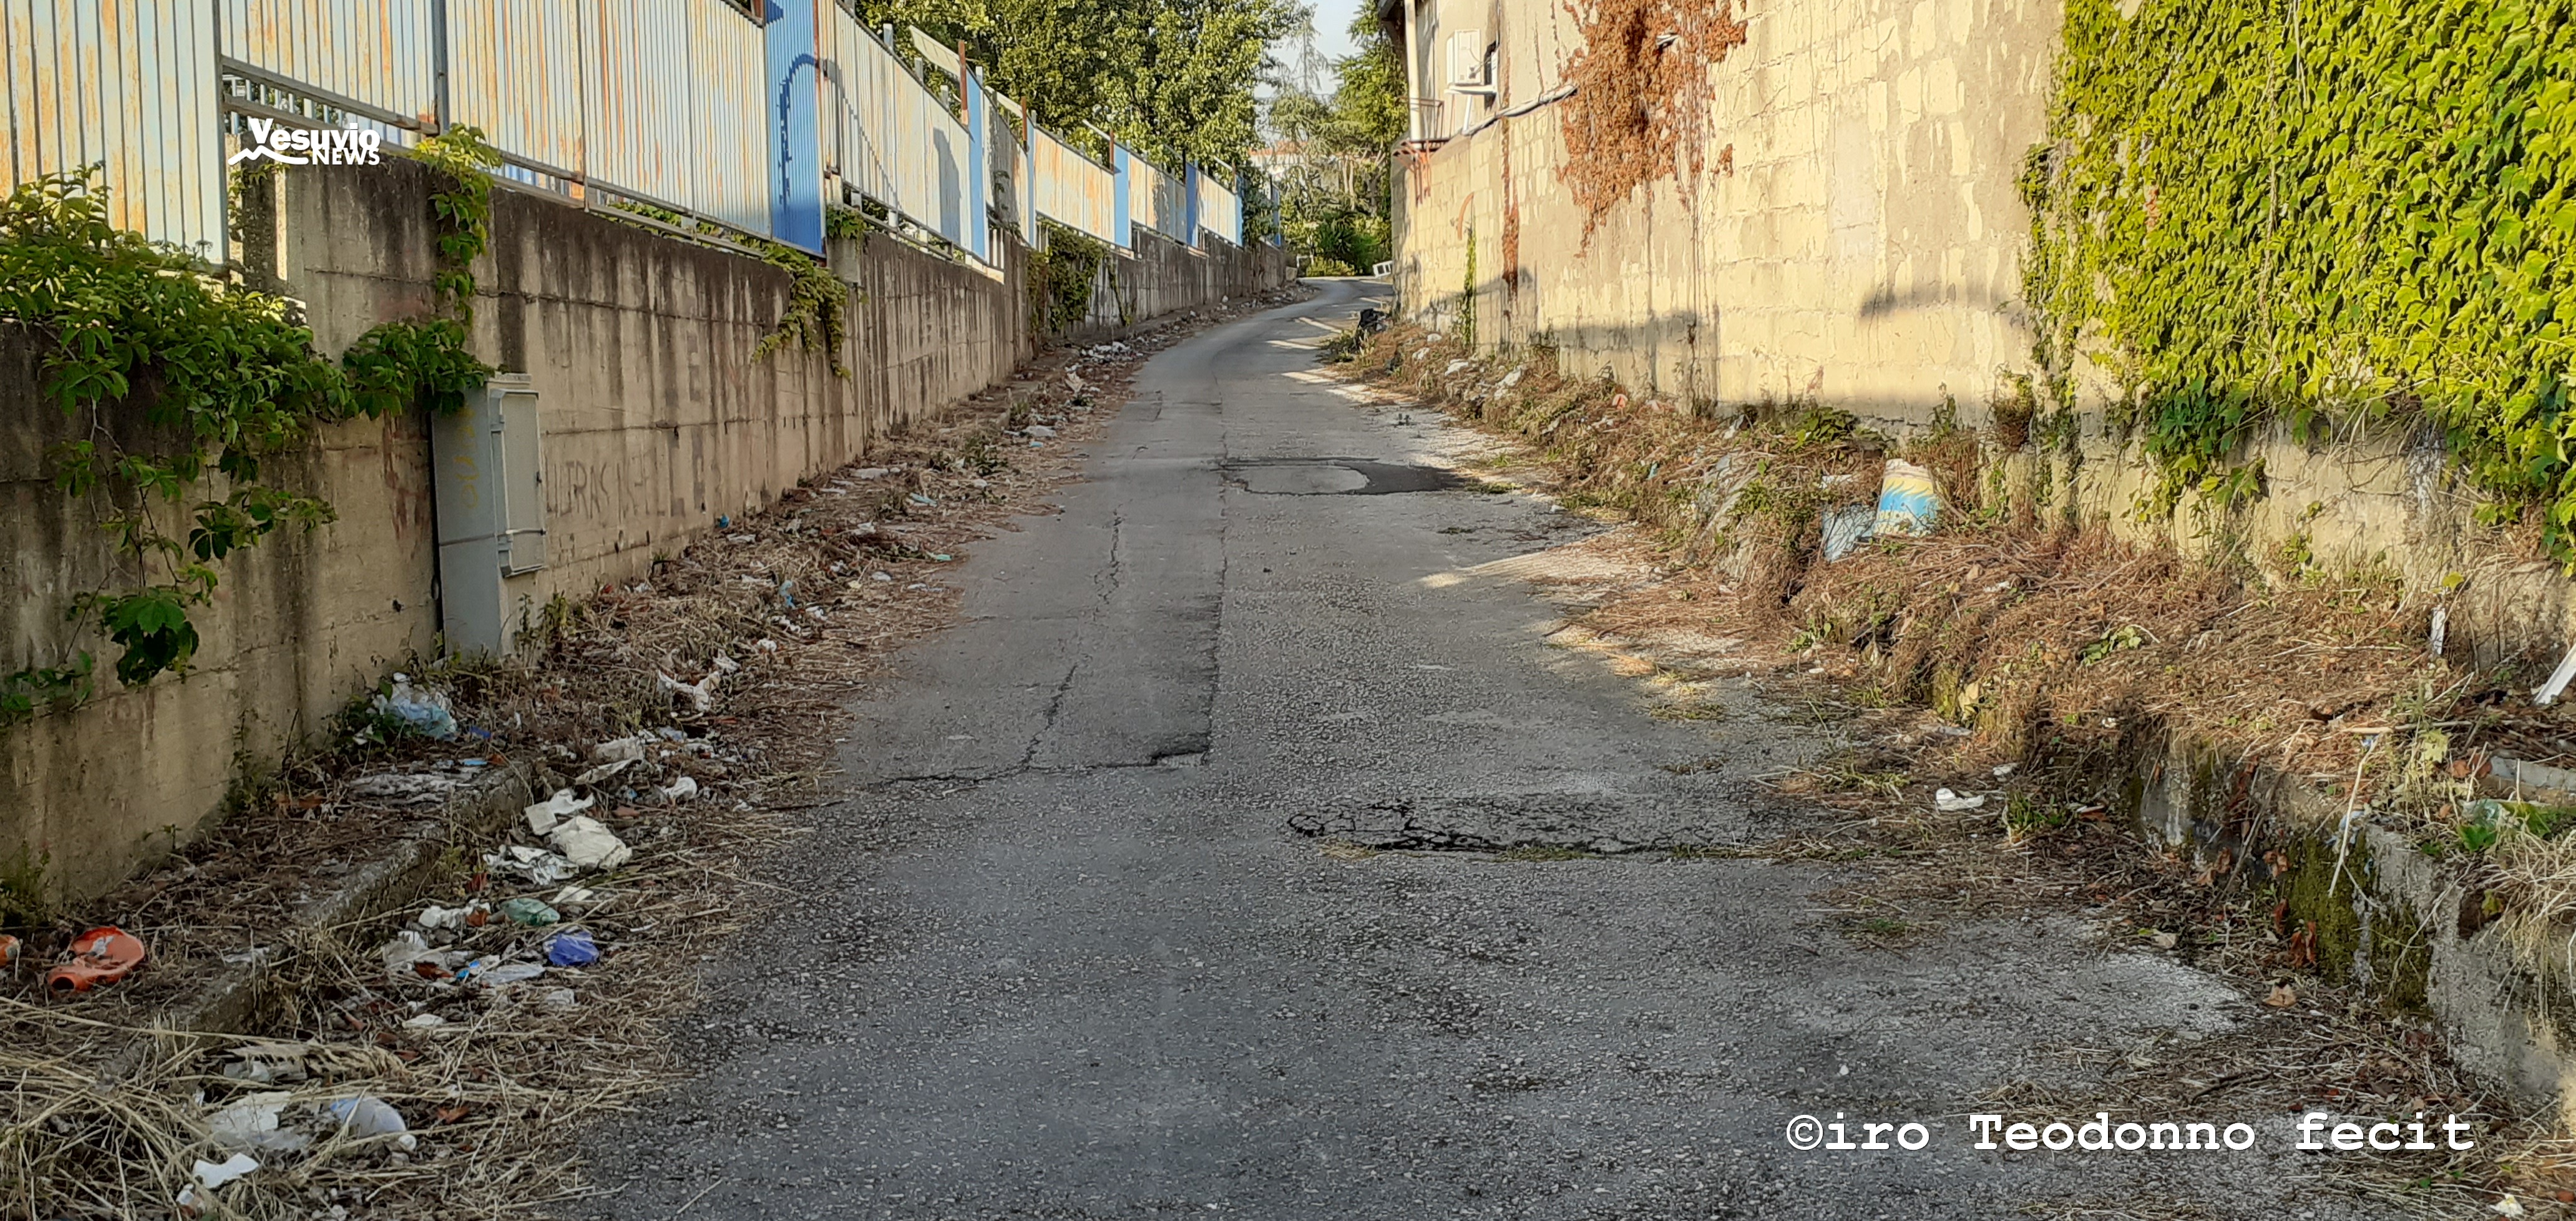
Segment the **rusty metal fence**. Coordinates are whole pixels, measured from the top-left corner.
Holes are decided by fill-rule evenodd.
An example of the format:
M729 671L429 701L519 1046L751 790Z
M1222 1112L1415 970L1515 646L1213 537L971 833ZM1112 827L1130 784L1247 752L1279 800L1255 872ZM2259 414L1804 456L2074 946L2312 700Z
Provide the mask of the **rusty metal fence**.
M214 10L204 5L172 5L149 0L91 0L71 5L54 0L0 0L0 84L6 87L8 132L0 137L0 165L14 183L81 165L99 165L103 181L117 189L112 201L116 224L158 240L197 249L220 261L224 247L223 168Z
M401 145L456 125L476 126L508 163L501 174L592 206L632 200L820 251L823 205L858 206L880 222L989 260L988 224L996 216L1039 241L1039 217L1122 247L1132 243L1131 223L1194 244L1202 229L1240 244L1241 202L1226 180L1187 166L1177 175L1116 147L1106 165L1022 117L1016 130L971 64L915 31L867 30L842 0L278 0L0 0L0 89L7 100L0 166L11 184L82 165L97 165L121 226L225 262L225 162L248 149L250 126L366 127ZM777 19L787 3L815 6L810 23ZM800 188L816 197L804 222L791 207ZM800 105L814 120L801 127L789 119Z
M825 170L855 192L953 245L971 246L967 206L973 152L981 147L963 122L891 48L835 3L819 30Z
M1067 227L1115 245L1125 245L1127 236L1114 228L1118 211L1113 194L1121 187L1115 170L1095 161L1042 128L1035 128L1031 159L1033 176L1032 211Z
M1139 157L1130 157L1127 183L1129 216L1133 223L1174 239L1186 241L1192 236L1186 226L1187 195L1182 179Z
M1201 228L1236 246L1242 245L1242 206L1236 190L1227 185L1229 181L1201 167L1196 174L1197 197L1195 219Z

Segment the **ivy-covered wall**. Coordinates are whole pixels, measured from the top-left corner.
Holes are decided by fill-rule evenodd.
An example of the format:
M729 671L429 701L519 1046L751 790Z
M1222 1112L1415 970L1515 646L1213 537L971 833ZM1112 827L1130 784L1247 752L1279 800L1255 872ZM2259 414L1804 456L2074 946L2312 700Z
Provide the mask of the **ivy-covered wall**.
M2036 358L2064 395L2064 375L2089 362L2109 391L2111 424L2131 427L2156 475L2146 507L2170 506L2187 491L2233 505L2265 493L2261 456L2248 448L2277 423L2300 443L2374 424L2383 433L2428 421L2492 503L2490 521L2528 505L2542 516L2552 551L2567 559L2576 503L2568 388L2576 319L2576 3L2539 0L2068 0L2048 141L2034 150L2021 179L2034 224L2023 293L2038 328Z

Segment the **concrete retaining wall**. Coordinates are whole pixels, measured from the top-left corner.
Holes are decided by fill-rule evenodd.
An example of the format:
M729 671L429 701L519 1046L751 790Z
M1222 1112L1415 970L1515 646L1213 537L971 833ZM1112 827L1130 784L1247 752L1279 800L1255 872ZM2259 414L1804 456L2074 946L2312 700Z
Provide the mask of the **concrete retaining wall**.
M676 240L549 199L506 190L495 193L491 248L479 262L474 347L488 361L531 376L541 401L549 559L530 590L537 602L636 577L728 516L759 509L800 479L860 457L881 437L1006 377L1038 344L1021 278L1025 252L1008 248L999 271L959 264L888 239L838 243L832 267L852 287L844 379L821 356L792 349L760 362L750 356L787 304L790 276L754 257ZM215 605L194 615L204 641L191 673L124 690L108 679L90 704L0 732L0 884L38 887L56 901L96 893L218 816L240 776L312 733L394 667L438 649L434 518L426 423L407 415L326 427L306 453L274 468L281 482L327 497L340 520L307 537L278 536L225 564ZM320 350L334 354L379 321L427 313L435 254L425 169L399 160L380 167L299 167L243 210L245 274L304 303ZM0 334L0 553L11 557L0 587L0 673L93 651L105 667L118 650L63 620L77 593L135 585L95 526L100 506L71 503L52 487L45 454L72 426L39 398L43 336ZM1159 244L1117 261L1134 322L1287 283L1278 253Z
M1569 7L1502 0L1428 0L1411 11L1433 31L1480 30L1499 45L1495 98L1447 93L1437 130L1466 132L1400 159L1397 282L1403 310L1444 330L1471 324L1479 348L1553 344L1567 373L1609 372L1634 391L1726 416L1746 408L1832 407L1899 439L1947 419L1984 432L2034 366L2018 296L2030 221L2015 182L2043 134L2063 7L2055 0L1796 0L1737 8L1748 40L1708 70L1713 97L1702 133L1677 152L1682 171L1642 187L1601 216L1591 232L1566 183L1565 100L1548 101L1584 37ZM2139 513L2154 467L2105 411L2117 378L2081 363L2072 439L1988 456L2046 511L2197 553L2232 547L2260 563L2293 541L2331 566L2378 565L2401 573L2416 596L2445 603L2455 640L2484 664L2513 656L2551 660L2576 636L2576 597L2528 534L2478 527L2475 494L2446 465L2433 437L2346 428L2320 444L2265 435L2244 456L2265 472L2266 498L2225 510L2188 496L2169 517Z
M2508 942L2503 924L2486 917L2475 865L2438 859L2415 842L2311 783L2252 760L2219 757L2201 743L2144 749L2131 781L2131 813L2146 840L2188 858L2195 868L2216 868L2234 887L2270 887L2265 896L2280 902L2284 930L2309 933L2320 974L2365 988L2387 1006L2438 1022L2450 1051L2463 1065L2500 1085L2521 1106L2564 1125L2576 1123L2576 992L2569 971L2540 971ZM2554 803L2576 801L2576 791L2532 786L2500 760L2495 773L2479 779L2479 791Z

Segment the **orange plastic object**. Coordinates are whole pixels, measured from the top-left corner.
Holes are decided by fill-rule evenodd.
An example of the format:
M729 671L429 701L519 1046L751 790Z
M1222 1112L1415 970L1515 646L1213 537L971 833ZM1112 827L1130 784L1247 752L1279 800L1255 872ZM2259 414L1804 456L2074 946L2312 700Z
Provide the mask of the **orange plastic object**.
M0 935L0 970L15 968L22 954L22 944L17 937L6 935Z
M146 954L146 947L139 939L113 926L104 926L81 934L72 944L73 960L47 972L46 983L52 993L62 995L85 991L97 985L116 982L140 965Z

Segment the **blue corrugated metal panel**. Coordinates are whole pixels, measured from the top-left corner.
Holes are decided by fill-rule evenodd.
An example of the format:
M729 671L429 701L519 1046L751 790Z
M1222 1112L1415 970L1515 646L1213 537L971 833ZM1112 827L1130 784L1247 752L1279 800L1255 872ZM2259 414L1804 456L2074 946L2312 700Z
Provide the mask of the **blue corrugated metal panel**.
M583 173L584 78L597 70L596 48L583 37L593 0L448 0L449 106L453 123L479 127L494 146L509 154L569 173Z
M103 164L101 182L111 190L116 224L155 239L203 249L210 259L223 259L223 187L214 12L208 5L131 0L0 0L0 87L5 87L9 135L0 146L0 165L13 183L91 163Z
M222 54L261 73L329 92L394 115L425 122L434 118L436 78L434 0L222 0Z

